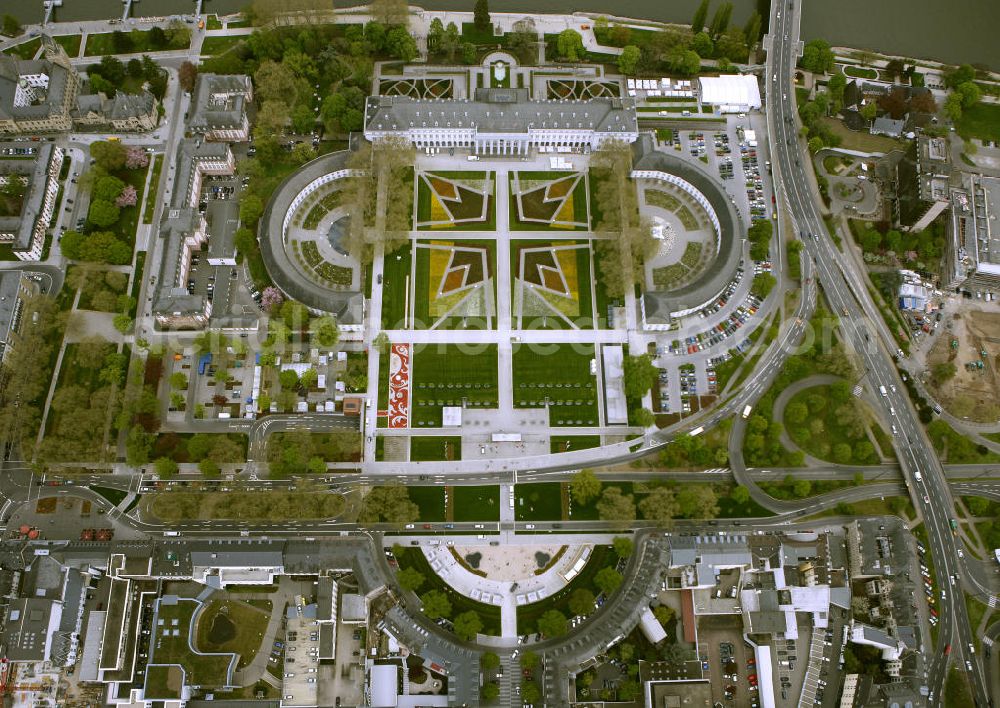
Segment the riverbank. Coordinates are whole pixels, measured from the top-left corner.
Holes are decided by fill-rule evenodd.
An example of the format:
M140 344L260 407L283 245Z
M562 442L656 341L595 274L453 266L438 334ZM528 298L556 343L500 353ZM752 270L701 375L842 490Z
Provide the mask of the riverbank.
M876 51L881 54L933 60L950 64L966 63L986 65L1000 70L1000 44L994 40L995 27L1000 26L1000 3L984 3L979 0L952 0L947 4L932 0L840 0L836 2L808 2L805 7L801 35L804 40L822 38L834 45ZM639 22L689 23L700 0L630 0L627 13ZM117 0L74 0L55 11L58 22L71 22L120 17L121 3ZM607 14L608 4L602 0L549 0L545 5L547 13ZM143 0L135 9L147 16L194 13L194 0ZM40 23L43 17L42 0L27 1L4 9L25 24ZM490 9L494 12L537 14L538 3L533 0L491 0ZM469 9L470 4L464 0L420 0L419 7L432 11ZM733 24L741 26L756 8L759 0L733 0ZM212 12L224 15L240 11L247 5L246 0L213 0L205 7ZM337 2L338 7L354 4Z

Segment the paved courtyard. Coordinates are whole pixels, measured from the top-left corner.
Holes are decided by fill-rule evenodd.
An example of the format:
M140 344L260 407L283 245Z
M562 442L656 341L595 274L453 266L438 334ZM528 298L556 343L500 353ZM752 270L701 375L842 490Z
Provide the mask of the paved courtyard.
M457 592L474 600L501 607L501 644L510 644L517 636L517 607L539 601L556 593L566 585L574 567L582 559L589 557L591 546L549 546L545 545L493 546L422 546L422 550L434 571ZM469 571L457 558L487 574L483 577ZM539 575L535 571L547 566L546 570Z

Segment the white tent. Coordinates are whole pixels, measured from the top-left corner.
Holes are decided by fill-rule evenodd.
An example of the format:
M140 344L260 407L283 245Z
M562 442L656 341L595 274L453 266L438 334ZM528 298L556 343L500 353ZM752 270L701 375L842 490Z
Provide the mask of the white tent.
M761 107L761 101L759 87L757 78L752 75L723 75L716 77L703 77L699 79L701 98L702 103L718 106L722 112L743 112Z

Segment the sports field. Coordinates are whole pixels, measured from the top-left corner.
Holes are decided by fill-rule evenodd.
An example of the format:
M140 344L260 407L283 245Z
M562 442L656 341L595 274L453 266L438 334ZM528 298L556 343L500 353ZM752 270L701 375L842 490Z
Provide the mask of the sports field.
M550 424L554 426L586 426L599 424L597 401L596 377L590 373L591 362L595 357L594 346L589 344L553 345L518 345L513 352L514 407L544 407L547 399L549 404Z

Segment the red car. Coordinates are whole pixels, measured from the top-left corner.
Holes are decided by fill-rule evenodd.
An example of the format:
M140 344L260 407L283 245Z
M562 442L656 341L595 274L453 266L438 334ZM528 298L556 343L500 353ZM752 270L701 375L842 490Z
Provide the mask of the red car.
M424 529L431 529L432 527L432 525L428 523L423 524L423 526Z

